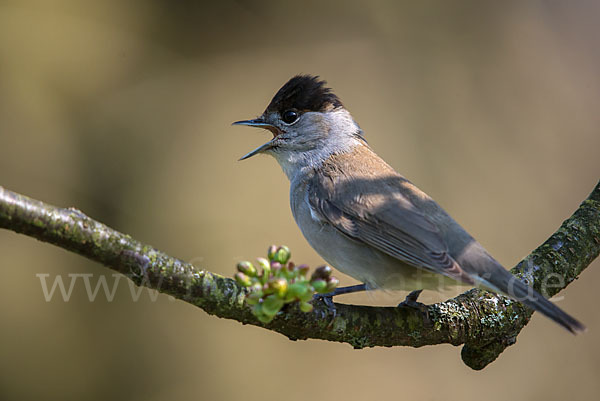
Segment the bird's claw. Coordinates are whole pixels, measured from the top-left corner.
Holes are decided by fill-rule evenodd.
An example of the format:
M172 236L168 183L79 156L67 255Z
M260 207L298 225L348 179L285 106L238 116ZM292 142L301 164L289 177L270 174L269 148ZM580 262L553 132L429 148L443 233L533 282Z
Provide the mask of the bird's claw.
M332 311L334 318L336 314L336 309L335 305L333 301L333 296L335 295L335 291L323 294L318 294L318 293L313 296L313 302L319 301L323 302L326 306L328 310Z
M426 308L426 305L422 303L417 301L420 295L423 290L421 289L422 290L417 290L413 291L407 295L404 301L399 304L398 303L398 307L406 307L416 309L422 311L425 306Z

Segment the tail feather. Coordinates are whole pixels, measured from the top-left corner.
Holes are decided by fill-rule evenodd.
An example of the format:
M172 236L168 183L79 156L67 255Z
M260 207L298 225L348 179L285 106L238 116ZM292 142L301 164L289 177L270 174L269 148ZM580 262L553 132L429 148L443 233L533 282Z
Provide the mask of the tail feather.
M582 333L587 328L580 322L565 312L553 303L547 299L506 270L499 265L500 269L494 269L493 273L486 280L482 279L483 284L494 291L508 296L543 314L574 334Z

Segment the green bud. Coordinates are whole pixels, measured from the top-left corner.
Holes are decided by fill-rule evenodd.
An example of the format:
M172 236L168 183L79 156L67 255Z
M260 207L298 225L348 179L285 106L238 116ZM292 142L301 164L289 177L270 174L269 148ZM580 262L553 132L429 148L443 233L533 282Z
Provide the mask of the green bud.
M331 292L332 291L339 285L339 281L338 279L334 277L330 277L327 282L327 292Z
M239 272L234 275L234 277L235 279L238 284L245 287L252 285L252 282L250 278L246 275L243 273Z
M252 277L256 276L257 274L256 268L248 261L242 261L237 264L237 270L240 272Z
M289 295L293 298L298 298L302 297L305 293L309 292L308 285L307 283L294 283L288 286L288 295Z
M310 283L313 287L317 293L323 293L327 292L327 285L328 285L326 281L322 279L317 279L310 282Z
M274 256L274 260L282 264L286 264L288 261L291 255L289 248L286 246L282 246L277 249L277 250Z
M284 303L282 299L273 294L266 297L262 304L262 313L268 316L272 317L276 315L282 307Z
M267 252L268 258L271 261L273 261L275 257L275 255L278 249L276 245L270 245Z
M258 258L257 261L258 265L262 270L262 272L260 276L260 280L263 284L267 282L271 275L272 271L271 272L271 267L269 261L264 258Z
M331 275L332 271L331 267L327 266L328 265L324 265L317 268L316 268L311 277L311 281L314 279L323 279L327 280Z
M299 306L301 311L304 312L309 312L313 310L313 305L307 302L301 302Z
M270 264L271 269L274 276L279 276L281 272L282 268L282 267L281 263L274 261L273 260Z
M269 288L277 295L280 297L282 297L286 294L288 286L288 281L283 278L277 278L275 279L270 279L268 283Z
M268 260L264 258L257 258L257 263L260 268L265 272L267 271L270 272L270 264Z

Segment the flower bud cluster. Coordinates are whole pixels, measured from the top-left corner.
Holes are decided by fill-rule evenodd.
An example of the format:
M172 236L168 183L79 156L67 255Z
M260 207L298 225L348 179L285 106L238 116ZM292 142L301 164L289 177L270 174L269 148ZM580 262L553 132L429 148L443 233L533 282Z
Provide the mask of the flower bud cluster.
M327 293L333 291L340 282L332 275L332 269L328 266L322 266L317 268L309 278L308 273L310 268L306 265L297 266L289 260L291 255L289 248L285 246L278 247L273 245L268 248L267 259L258 257L256 265L246 260L237 264L237 272L234 277L238 284L249 288L249 292L246 297L246 302L253 307L252 312L261 322L266 323L270 322L286 303L299 302L300 309L305 312L311 311L313 307L309 302L314 293Z

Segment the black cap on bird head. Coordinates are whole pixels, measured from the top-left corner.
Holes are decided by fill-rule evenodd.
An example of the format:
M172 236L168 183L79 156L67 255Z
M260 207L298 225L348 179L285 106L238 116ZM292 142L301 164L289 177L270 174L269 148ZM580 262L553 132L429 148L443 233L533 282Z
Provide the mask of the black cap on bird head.
M266 113L271 112L277 112L282 113L287 110L294 109L302 112L307 111L324 112L343 107L342 103L338 97L334 94L330 88L326 87L326 81L320 80L318 76L304 75L297 75L292 78L284 85L279 90L275 95L266 109Z

